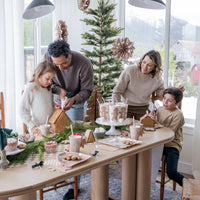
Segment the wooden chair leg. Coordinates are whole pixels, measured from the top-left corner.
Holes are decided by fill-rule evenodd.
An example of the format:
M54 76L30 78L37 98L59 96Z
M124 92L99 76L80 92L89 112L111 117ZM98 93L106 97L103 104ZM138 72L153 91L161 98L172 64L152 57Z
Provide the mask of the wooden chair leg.
M78 187L77 176L75 176L74 179L74 199L77 199L78 195Z
M177 182L173 181L173 191L177 190L176 189L176 183Z
M160 183L160 200L163 200L164 198L164 187L166 183L170 181L170 179L166 180L165 181L166 174L165 169L166 171L166 165L165 158L166 160L165 155L163 155L162 158L161 171L160 169L161 174L161 178L159 182L159 180L156 180L157 183ZM176 183L177 182L173 181L173 189L175 192L176 188Z
M74 181L70 183L68 183L61 185L54 184L51 188L43 190L44 189L42 189L38 191L39 193L39 200L43 200L43 195L44 193L49 191L58 189L59 188L70 184L74 184L74 199L77 199L78 195L78 185L77 176L75 176L74 179Z
M54 184L54 190L58 189L57 188L57 184Z
M43 200L43 189L40 189L39 192L39 200Z

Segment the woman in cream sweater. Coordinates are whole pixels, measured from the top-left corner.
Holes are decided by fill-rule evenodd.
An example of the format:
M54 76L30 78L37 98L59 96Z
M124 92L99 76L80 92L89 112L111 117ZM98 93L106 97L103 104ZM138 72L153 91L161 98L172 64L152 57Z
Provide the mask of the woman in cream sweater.
M135 117L138 121L142 115L143 116L148 108L152 93L155 92L156 96L162 98L162 94L164 90L164 84L161 78L161 65L162 65L160 53L154 50L151 50L144 55L139 62L137 66L130 66L125 69L120 76L118 82L114 88L112 97L114 101L117 99L118 101L128 99L127 104L128 102L128 112L127 117L130 118Z

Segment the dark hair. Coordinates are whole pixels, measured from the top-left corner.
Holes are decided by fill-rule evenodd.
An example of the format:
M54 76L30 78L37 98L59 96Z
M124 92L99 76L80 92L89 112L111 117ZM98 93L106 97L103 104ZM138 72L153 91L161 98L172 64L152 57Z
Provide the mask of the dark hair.
M62 56L60 55L64 55L67 59L69 56L71 51L70 49L70 45L64 40L57 40L53 42L54 43L49 44L48 48L48 52L49 56L54 57L56 58Z
M143 55L143 56L140 60L137 66L141 69L141 64L143 60L146 56L150 56L149 57L153 62L155 66L155 69L150 72L152 75L152 79L154 76L158 76L160 75L162 71L161 67L162 63L162 60L159 52L154 50L151 50L149 51Z
M176 102L177 103L178 103L182 100L183 96L183 92L178 88L174 87L170 87L170 88L165 89L163 93L163 97L165 94L169 94L173 95Z

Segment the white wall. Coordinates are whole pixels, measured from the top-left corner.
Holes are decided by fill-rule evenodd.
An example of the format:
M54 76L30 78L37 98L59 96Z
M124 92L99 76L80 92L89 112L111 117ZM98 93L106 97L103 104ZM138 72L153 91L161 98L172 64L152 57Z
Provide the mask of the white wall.
M190 127L186 124L183 128L183 148L180 154L179 162L178 167L178 171L183 173L192 175L192 149L193 133L194 127Z

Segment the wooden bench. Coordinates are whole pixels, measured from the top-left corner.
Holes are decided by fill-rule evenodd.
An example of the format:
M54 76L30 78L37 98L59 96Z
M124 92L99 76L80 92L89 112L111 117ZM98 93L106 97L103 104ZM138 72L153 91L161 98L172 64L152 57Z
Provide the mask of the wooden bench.
M184 178L183 180L182 195L182 200L200 200L200 180L194 179L188 179Z

